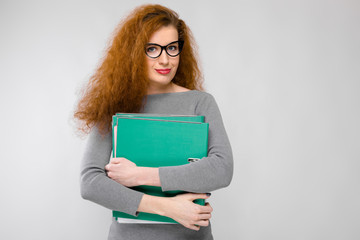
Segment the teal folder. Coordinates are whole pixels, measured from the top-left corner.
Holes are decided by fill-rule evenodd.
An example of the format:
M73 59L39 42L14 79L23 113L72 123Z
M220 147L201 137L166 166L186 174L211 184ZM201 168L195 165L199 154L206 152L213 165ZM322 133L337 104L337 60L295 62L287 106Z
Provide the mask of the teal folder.
M191 158L199 159L207 156L208 146L208 123L204 123L204 116L198 116L160 115L136 114L118 114L113 116L113 157L124 157L134 162L137 166L154 167L172 166L188 164ZM136 217L119 211L113 211L114 218L123 218L172 223L176 223L174 220L164 216L141 212ZM167 197L171 197L183 192L181 191L169 191L163 192L160 187L148 186L137 186L132 189L143 192L150 195ZM206 202L202 199L194 201L199 204L204 205Z
M112 130L114 130L114 126L118 125L117 124L117 119L121 117L122 118L137 118L150 119L169 120L176 121L197 122L204 123L204 116L192 115L178 115L160 114L156 114L136 113L117 113L113 116L112 123ZM115 147L114 143L114 137L112 143ZM113 153L113 157L115 157L114 152Z

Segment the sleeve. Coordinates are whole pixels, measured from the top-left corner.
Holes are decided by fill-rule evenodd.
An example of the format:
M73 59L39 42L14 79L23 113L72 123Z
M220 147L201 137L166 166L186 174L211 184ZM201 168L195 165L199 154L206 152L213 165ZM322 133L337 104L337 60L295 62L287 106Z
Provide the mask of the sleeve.
M205 121L209 123L208 156L203 158L199 161L184 165L179 166L165 167L159 168L159 174L161 185L163 191L176 190L180 190L198 193L210 192L228 186L232 180L233 170L233 161L232 152L228 137L226 132L224 126L220 112L216 102L212 95L206 93L199 101L194 112L198 115L205 115Z
M106 174L105 165L109 162L112 148L112 139L111 132L104 136L100 135L98 128L94 127L90 132L81 166L81 183L80 181L81 196L85 199L101 205L109 209L124 212L136 216L138 207L142 198L143 193L131 189L124 186L109 178Z

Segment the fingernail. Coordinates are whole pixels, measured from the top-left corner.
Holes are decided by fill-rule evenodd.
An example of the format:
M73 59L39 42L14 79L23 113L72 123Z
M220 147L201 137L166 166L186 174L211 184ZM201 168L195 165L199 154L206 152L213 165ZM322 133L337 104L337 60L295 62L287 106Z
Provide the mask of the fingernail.
M211 196L211 193L206 193L207 196Z

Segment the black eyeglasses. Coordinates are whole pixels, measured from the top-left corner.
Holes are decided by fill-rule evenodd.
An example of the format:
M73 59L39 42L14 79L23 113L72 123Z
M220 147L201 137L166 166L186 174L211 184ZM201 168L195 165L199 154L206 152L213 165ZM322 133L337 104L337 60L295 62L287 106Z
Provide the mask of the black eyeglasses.
M170 43L165 46L163 46L153 43L148 43L145 48L145 52L148 57L153 58L157 58L161 55L163 50L171 57L175 57L179 55L181 52L183 47L184 41L178 40L180 41L175 41Z

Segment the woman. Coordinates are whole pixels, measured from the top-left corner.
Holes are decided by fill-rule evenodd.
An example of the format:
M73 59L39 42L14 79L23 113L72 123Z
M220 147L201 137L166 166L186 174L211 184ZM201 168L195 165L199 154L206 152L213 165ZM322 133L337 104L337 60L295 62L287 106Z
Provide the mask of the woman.
M135 215L139 212L155 213L172 218L181 224L130 224L118 223L114 218L109 235L109 239L212 239L210 221L212 209L208 202L203 206L193 203L193 199L208 199L212 191L229 185L232 178L233 165L231 149L216 102L211 95L202 91L201 76L194 53L194 45L189 29L176 13L169 9L159 5L145 5L135 9L122 23L116 31L112 42L101 64L90 80L88 87L75 112L75 118L81 120L81 129L86 132L90 130L88 141L82 164L81 181L81 191L82 197L110 209ZM110 158L112 149L111 116L117 112L133 112L196 115L203 115L209 124L209 143L208 156L196 162L180 166L155 168L137 167L130 159L120 158ZM136 185L145 185L160 186L163 191L174 190L182 190L188 193L169 198L151 196L128 188Z

